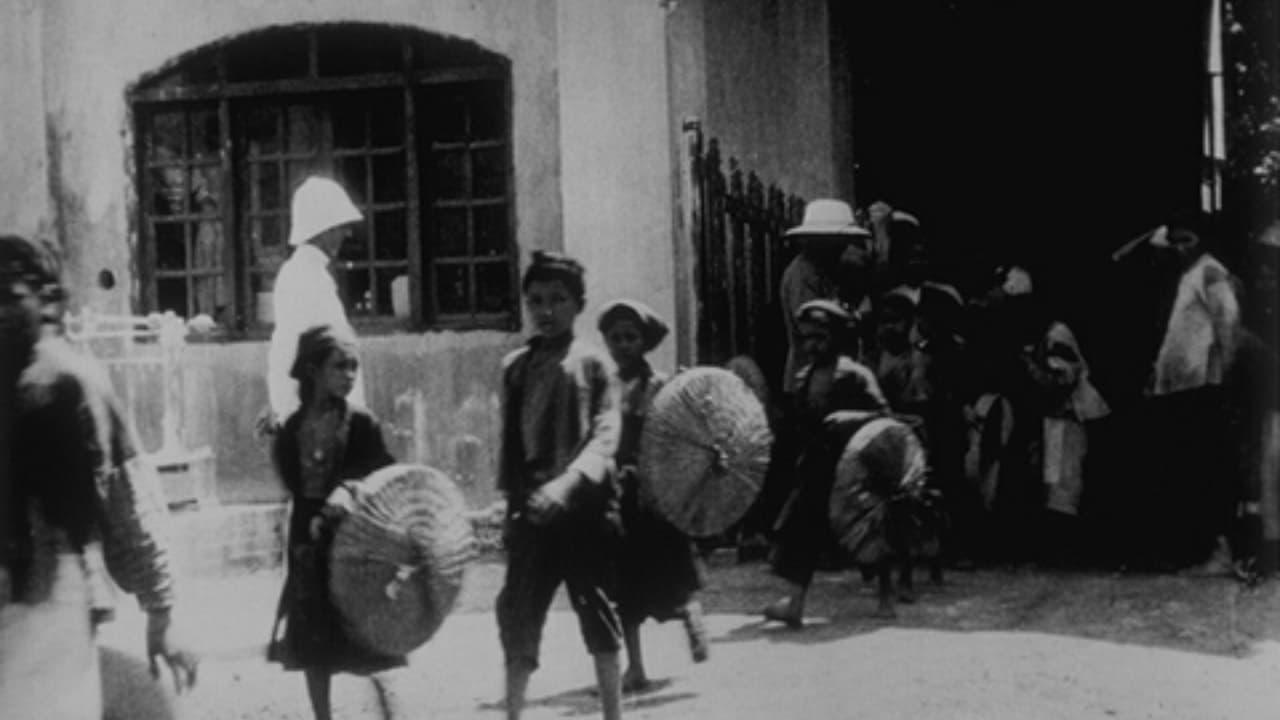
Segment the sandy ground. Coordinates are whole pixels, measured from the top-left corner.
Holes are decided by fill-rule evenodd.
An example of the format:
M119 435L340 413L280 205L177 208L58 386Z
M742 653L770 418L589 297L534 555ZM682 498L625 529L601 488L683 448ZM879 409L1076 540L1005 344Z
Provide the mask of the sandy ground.
M814 587L811 623L797 632L762 623L754 613L780 589L759 564L739 565L719 557L713 560L704 597L712 640L711 660L693 665L679 624L645 626L646 656L656 689L626 698L625 715L638 718L909 718L916 720L975 718L1183 718L1194 720L1280 717L1280 582L1249 588L1229 579L1005 571L952 573L943 589L924 586L919 603L901 607L897 621L873 620L874 592L853 573L824 573ZM187 584L184 599L190 639L206 653L197 690L179 701L188 718L310 718L301 677L267 665L261 656L281 578L272 572ZM501 565L488 561L471 567L458 608L435 638L413 655L409 667L388 676L400 718L499 718L501 659L491 607L501 579ZM598 717L589 658L582 649L575 621L561 597L545 631L542 666L531 684L529 719ZM369 680L343 676L334 683L338 718L379 717ZM141 617L126 608L103 635L107 647L136 656L141 650Z

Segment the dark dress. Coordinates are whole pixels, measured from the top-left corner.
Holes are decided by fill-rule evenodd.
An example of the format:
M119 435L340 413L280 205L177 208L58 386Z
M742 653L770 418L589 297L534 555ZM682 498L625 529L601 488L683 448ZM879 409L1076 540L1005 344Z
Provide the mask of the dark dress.
M665 382L666 376L654 372L647 365L637 377L622 380L622 421L618 452L616 458L622 486L621 509L624 536L619 565L618 610L624 624L639 624L649 617L661 622L677 618L695 593L704 583L703 571L691 540L645 504L640 496L637 464L640 438L646 413L653 397Z
M330 599L328 587L328 555L334 528L326 523L317 539L311 538L310 527L313 519L321 516L328 494L343 482L361 480L371 472L395 462L386 449L377 420L365 409L345 404L337 410L335 426L318 443L307 438L304 429L305 406L288 419L277 436L273 450L275 465L292 498L288 543L288 574L279 602L268 653L269 660L280 663L288 670L311 669L367 674L406 664L403 656L386 656L358 645L345 632L342 619ZM302 455L308 450L326 455L326 462L319 468Z
M796 446L803 448L795 462L795 487L777 523L775 546L771 562L774 573L786 580L801 585L809 584L823 554L834 550L835 542L828 517L835 467L841 452L856 428L827 429L824 424L825 417L836 411L853 410L887 413L889 409L873 373L846 356L840 356L828 376L819 377L812 365L805 367L800 373L794 405L786 425L794 434ZM830 384L818 385L824 379Z

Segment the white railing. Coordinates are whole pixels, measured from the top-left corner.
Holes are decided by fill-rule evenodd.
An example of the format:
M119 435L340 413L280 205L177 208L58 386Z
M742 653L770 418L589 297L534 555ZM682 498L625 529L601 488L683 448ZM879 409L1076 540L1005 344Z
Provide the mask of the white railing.
M78 314L67 314L64 319L65 333L70 342L105 366L128 422L143 445L140 449L161 475L166 495L171 505L216 503L212 449L208 447L188 448L184 440L186 404L184 400L183 357L186 345L187 327L183 319L172 312L142 316L103 314L87 308ZM150 448L138 430L144 423L140 413L149 390L154 391L158 382L161 397L158 409L159 445L155 447L154 436Z

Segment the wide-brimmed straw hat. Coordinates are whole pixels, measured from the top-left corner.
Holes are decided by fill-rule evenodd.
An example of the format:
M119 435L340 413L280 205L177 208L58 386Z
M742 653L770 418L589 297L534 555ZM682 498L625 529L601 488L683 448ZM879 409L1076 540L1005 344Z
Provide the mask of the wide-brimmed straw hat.
M364 647L390 656L411 652L433 636L453 608L462 585L465 569L476 553L475 540L462 493L445 473L428 466L395 464L374 472L357 485L355 507L338 525L330 552L329 593L352 638Z
M833 199L816 199L806 204L801 225L788 229L784 235L788 237L830 237L844 239L851 239L857 237L871 237L871 233L856 223L851 206L844 201Z
M662 517L679 530L693 537L712 537L739 522L758 498L769 462L773 439L765 410L757 396L737 374L718 367L702 366L680 372L660 389L652 401L642 432L638 462L640 473L640 495Z
M363 216L341 185L329 178L314 176L307 178L294 192L291 204L291 225L288 241L290 246L297 246L332 228L362 220Z

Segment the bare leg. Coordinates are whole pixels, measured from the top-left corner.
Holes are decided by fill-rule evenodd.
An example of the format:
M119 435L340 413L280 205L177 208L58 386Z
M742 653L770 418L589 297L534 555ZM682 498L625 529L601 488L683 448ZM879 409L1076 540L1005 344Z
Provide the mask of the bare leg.
M533 668L525 663L516 661L507 663L506 668L506 693L505 698L507 720L518 720L522 713L528 685Z
M331 675L327 670L317 669L306 669L304 673L309 697L316 720L332 720L331 703L330 699Z
M881 562L877 567L879 580L878 595L878 605L875 616L884 619L891 619L896 618L893 597L892 563L886 560Z
M623 632L627 658L627 668L621 680L621 686L624 692L634 692L642 690L648 685L648 680L644 665L638 623L629 622L623 625Z
M904 557L900 565L899 578L898 601L909 604L916 601L916 594L914 588L914 568L913 563L910 557Z
M691 656L695 663L705 662L709 656L709 648L703 616L703 609L701 603L697 600L691 600L684 608L681 614L681 618L685 629L690 648Z
M595 654L593 657L602 706L602 717L606 720L621 720L621 674L619 653L615 652Z
M379 674L370 675L370 679L374 687L378 700L382 716L386 720L394 720L396 714L393 707L392 694L387 684L387 678Z

